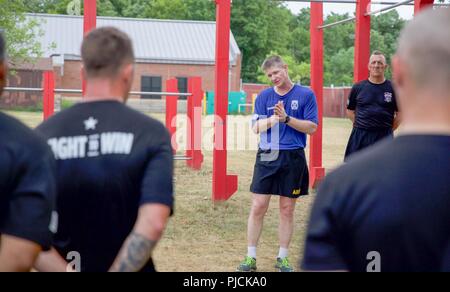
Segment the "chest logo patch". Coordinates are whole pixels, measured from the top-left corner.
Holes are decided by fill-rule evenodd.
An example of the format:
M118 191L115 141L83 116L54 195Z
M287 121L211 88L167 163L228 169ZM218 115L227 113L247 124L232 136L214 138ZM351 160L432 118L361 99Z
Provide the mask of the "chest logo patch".
M294 110L298 110L299 106L299 104L298 100L293 100L291 104L291 109Z
M390 92L385 92L384 97L384 101L388 103L391 103L393 99L393 94Z

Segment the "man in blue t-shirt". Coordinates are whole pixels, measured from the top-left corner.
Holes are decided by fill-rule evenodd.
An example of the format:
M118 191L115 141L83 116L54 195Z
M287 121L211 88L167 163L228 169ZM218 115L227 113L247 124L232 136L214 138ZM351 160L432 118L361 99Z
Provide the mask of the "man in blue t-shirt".
M253 195L252 206L248 222L248 253L244 260L238 267L237 271L256 271L256 248L261 234L264 218L272 195L280 196L280 218L279 233L280 249L275 265L279 271L287 272L294 271L288 260L288 250L293 232L293 218L296 201L299 197L308 194L309 182L309 173L304 150L306 146L307 134L312 134L316 131L318 123L318 110L315 95L310 89L293 84L288 75L288 67L279 56L272 56L265 60L262 67L267 76L275 86L260 93L256 100L255 111L253 118L253 132L261 134L261 139L254 169L254 174L251 189Z
M367 147L372 145L386 137L393 137L393 131L398 127L400 122L395 92L390 81L385 79L385 71L387 67L385 56L381 52L375 51L370 58L369 67L369 78L354 85L349 96L347 111L347 115L353 123L353 129L345 153L345 161L351 155Z
M40 251L49 249L51 245L52 233L57 224L57 218L53 212L55 208L56 190L54 175L54 161L50 150L44 141L30 129L18 121L0 112L0 272L23 272L30 271ZM5 54L5 42L0 32L0 96L6 82L7 68Z
M393 60L393 74L399 98L399 105L402 111L403 127L397 138L383 141L372 147L362 151L343 166L327 176L320 188L312 212L307 234L302 269L314 271L346 271L363 272L370 271L393 272L448 271L450 266L450 113L450 35L446 28L450 27L450 9L429 9L420 13L406 26L401 35L396 56Z

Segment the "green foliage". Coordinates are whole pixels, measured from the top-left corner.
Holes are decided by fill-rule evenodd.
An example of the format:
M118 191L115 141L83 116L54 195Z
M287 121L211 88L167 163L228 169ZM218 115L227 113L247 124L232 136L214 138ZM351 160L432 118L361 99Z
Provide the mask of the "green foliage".
M290 55L281 55L285 63L288 65L289 75L291 79L294 83L303 84L310 84L310 64L305 62L299 63ZM259 68L258 72L259 74L257 78L258 81L265 84L270 84L270 81L263 71ZM272 52L265 57L273 55L280 55L276 52Z
M3 30L7 43L7 50L9 58L12 63L25 62L31 62L36 57L40 57L42 53L42 49L40 44L36 42L36 37L43 32L39 30L37 21L31 21L26 19L24 13L26 9L24 2L26 1L20 1L0 0L0 29Z
M354 49L355 48L351 47L347 49L343 49L339 50L337 54L332 55L331 57L325 58L324 67L324 84L327 86L333 85L338 86L347 86L353 84L353 76L354 54Z
M62 99L61 102L61 110L67 109L71 107L77 103L75 102L70 100L64 99Z

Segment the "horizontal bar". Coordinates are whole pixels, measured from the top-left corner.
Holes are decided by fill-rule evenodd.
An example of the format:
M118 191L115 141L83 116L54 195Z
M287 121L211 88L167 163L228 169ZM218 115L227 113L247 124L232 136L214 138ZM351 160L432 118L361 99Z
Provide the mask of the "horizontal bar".
M57 93L82 93L82 90L78 89L55 89L54 92Z
M184 161L191 160L194 158L185 156L178 155L176 156L174 156L174 160L177 161Z
M348 1L344 0L281 0L279 1L286 2L292 2L313 3L326 3L345 4L355 4L358 2L353 0ZM371 4L382 5L392 5L396 2L379 1L372 1ZM450 4L446 3L434 3L433 6L450 6ZM414 4L412 3L407 3L405 4L401 4L403 5L410 6L414 6Z
M396 8L396 7L404 5L409 3L415 0L406 0L398 3L394 3L391 5L387 7L382 8L374 11L372 11L365 13L365 16L370 16L379 13Z
M348 22L353 21L357 18L355 17L350 17L352 18L348 18L343 20L328 24L324 25L318 27L318 29L322 29L338 25L344 23Z
M151 95L172 96L192 96L192 94L190 93L181 93L159 92L133 92L135 91L131 92L130 91L130 95ZM7 87L3 89L6 91L17 92L42 92L44 88L29 88L11 87ZM82 93L82 90L78 89L55 89L54 92L57 93Z
M145 92L133 91L129 93L131 94L129 95L154 95L171 96L186 96L188 97L193 95L190 93L179 93L161 92Z
M43 90L43 88L28 88L10 87L6 87L5 86L4 91L15 92L42 92Z

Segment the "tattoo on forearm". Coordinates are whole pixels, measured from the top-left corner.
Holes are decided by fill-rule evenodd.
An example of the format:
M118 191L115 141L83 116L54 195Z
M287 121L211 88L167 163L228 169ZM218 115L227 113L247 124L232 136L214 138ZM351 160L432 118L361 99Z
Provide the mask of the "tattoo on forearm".
M151 256L152 252L156 245L157 241L150 240L138 234L133 232L129 236L124 247L123 247L116 265L112 269L112 271L123 272L135 272L141 270L144 266L149 260Z

